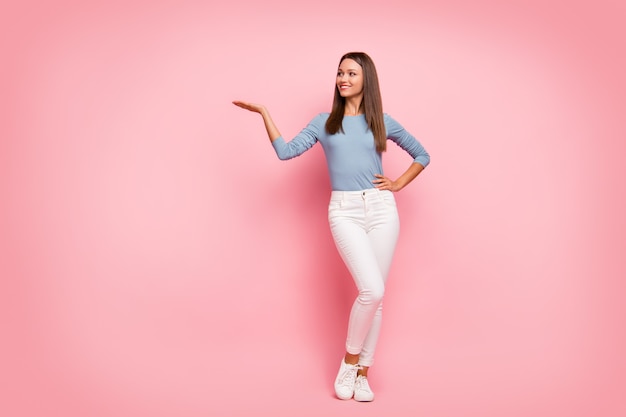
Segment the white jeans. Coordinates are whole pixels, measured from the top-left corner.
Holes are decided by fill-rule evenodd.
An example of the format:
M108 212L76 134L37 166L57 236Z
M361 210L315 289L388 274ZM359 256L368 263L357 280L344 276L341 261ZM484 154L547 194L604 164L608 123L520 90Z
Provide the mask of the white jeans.
M380 330L382 315L382 303L387 275L390 268L399 232L399 219L394 196L391 191L372 188L361 191L332 191L328 212L330 228L337 248L344 262L351 274L358 290L358 295L353 305L349 319L346 346L346 351L352 354L360 354L359 364L370 367L373 363L374 353Z

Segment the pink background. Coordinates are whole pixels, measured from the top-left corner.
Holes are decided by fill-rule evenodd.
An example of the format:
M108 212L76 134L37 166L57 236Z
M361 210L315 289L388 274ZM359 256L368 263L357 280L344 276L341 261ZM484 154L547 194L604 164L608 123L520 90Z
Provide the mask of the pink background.
M0 415L7 416L383 416L626 416L625 198L626 106L626 9L620 1L369 1L351 2L225 1L62 1L3 4L0 16L0 123L0 326ZM317 112L329 110L339 56L353 49L370 53L378 67L385 109L421 140L432 156L431 167L397 196L403 227L386 299L386 320L371 380L378 399L373 403L342 402L333 398L332 383L343 349L347 313L355 292L328 233L326 214L329 185L321 146L290 162L279 162L269 144L259 117L231 105L235 98L265 103L285 137L293 137ZM393 145L385 157L386 174L396 177L411 161Z

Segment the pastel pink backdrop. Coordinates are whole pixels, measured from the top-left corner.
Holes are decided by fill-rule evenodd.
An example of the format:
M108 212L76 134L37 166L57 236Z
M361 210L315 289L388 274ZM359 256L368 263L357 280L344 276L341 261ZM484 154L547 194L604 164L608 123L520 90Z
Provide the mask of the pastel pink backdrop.
M60 1L2 5L1 32L0 255L2 326L1 416L310 416L333 415L390 416L622 416L626 413L625 324L625 179L626 10L619 2L497 1L334 2L238 1L82 2ZM325 217L329 183L320 146L294 161L279 162L269 144L259 117L231 105L235 98L266 103L285 137L293 137L317 112L329 110L338 58L349 50L366 50L377 63L386 110L419 138L432 155L432 164L414 183L397 195L403 227L387 293L385 323L371 380L378 399L367 405L333 399L332 383L343 348L347 314L355 292L330 238ZM385 157L386 174L397 177L411 161L393 145Z

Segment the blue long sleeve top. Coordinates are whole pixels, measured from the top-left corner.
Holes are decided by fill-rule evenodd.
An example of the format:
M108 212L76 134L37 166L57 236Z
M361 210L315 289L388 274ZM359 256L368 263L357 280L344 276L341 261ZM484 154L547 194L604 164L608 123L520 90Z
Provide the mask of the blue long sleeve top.
M383 174L381 153L376 151L373 134L369 129L364 115L350 116L344 116L342 126L344 131L329 135L324 127L330 113L320 113L296 136L287 143L282 136L271 142L280 160L290 159L298 156L310 149L319 141L323 148L326 158L332 190L345 191L355 191L373 188L374 174ZM387 138L393 141L404 150L418 163L425 167L430 163L430 156L418 140L387 114L383 114Z

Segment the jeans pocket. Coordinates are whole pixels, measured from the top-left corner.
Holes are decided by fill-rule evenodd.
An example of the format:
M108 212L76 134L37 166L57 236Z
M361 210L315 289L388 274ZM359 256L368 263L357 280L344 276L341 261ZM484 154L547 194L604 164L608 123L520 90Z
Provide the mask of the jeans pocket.
M329 202L328 209L328 215L330 219L334 214L336 214L341 210L342 206L342 201L340 200L332 200Z
M396 208L396 201L394 196L392 192L390 190L389 192L382 194L382 199L386 206L394 208Z

